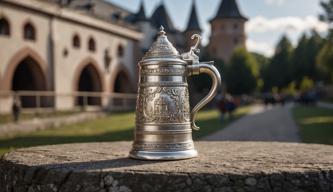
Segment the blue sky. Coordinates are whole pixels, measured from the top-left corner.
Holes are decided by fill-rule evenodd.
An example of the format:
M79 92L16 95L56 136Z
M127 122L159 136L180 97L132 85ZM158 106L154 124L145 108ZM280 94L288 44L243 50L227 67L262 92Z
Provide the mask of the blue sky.
M314 28L318 30L320 33L324 34L327 29L327 25L319 21L318 20L318 16L322 11L319 5L320 0L238 0L239 5L244 15L248 16L250 19L246 26L247 34L248 35L247 46L249 50L259 52L268 56L272 55L276 44L282 34L287 34L294 44L296 43L302 33L309 31ZM144 0L147 15L150 16L156 7L162 2L164 3L176 27L180 29L184 29L188 20L191 4L193 0ZM221 1L222 0L195 0L201 25L204 30L204 44L207 44L210 32L210 27L208 21L215 15ZM140 0L108 0L114 3L126 8L132 11L136 12L140 4Z

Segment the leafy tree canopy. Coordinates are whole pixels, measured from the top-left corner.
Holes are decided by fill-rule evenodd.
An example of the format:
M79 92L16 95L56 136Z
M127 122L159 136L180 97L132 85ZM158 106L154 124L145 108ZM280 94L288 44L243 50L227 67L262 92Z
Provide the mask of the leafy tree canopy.
M271 91L272 87L276 87L280 89L287 86L291 81L291 67L291 60L293 49L292 45L290 41L287 37L288 36L283 36L276 46L276 50L274 55L271 60L270 64L268 66L264 76L264 91Z
M254 57L243 48L239 48L237 49L236 49L232 57L229 65L227 68L226 75L227 89L230 93L235 95L248 94L253 93L254 89L255 91L257 81L256 77L258 77L259 73L259 68L257 63Z

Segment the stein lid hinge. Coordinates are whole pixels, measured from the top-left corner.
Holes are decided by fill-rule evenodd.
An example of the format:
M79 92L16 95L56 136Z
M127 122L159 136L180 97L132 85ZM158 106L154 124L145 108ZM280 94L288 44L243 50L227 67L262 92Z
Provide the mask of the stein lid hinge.
M190 51L185 53L181 54L182 59L190 64L198 64L199 62L199 57L200 56L196 55L200 53L200 49L198 48L200 44L201 40L201 36L198 34L193 34L191 38L192 40L197 39L197 40L194 46L191 46Z

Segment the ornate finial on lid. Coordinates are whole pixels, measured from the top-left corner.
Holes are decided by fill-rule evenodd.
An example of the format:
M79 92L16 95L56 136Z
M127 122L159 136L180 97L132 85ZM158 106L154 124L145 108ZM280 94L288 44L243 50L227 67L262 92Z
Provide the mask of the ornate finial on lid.
M166 33L164 30L164 28L161 24L160 29L159 35L160 34L161 35L165 35Z
M156 40L153 44L149 50L145 55L142 60L154 59L157 60L163 58L176 58L180 59L181 58L179 53L173 45L169 41L166 35L166 33L163 26L161 26L159 30L158 35Z

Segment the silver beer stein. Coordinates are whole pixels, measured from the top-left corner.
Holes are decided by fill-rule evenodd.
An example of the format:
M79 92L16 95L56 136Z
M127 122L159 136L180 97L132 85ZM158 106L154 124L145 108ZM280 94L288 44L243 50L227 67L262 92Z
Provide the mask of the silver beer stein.
M198 47L200 43L201 37L196 34L191 37L198 40L189 52L180 55L174 46L170 43L162 26L156 39L152 46L139 63L139 80L136 110L136 123L133 146L129 156L136 159L153 160L171 160L186 159L198 156L192 138L192 130L198 130L195 121L197 112L206 104L213 99L221 82L221 78L217 69L212 65L214 62L199 63L199 58L195 53L199 52ZM211 76L213 84L207 96L194 107L190 114L189 96L187 78L188 76L201 74L199 73L205 73Z

